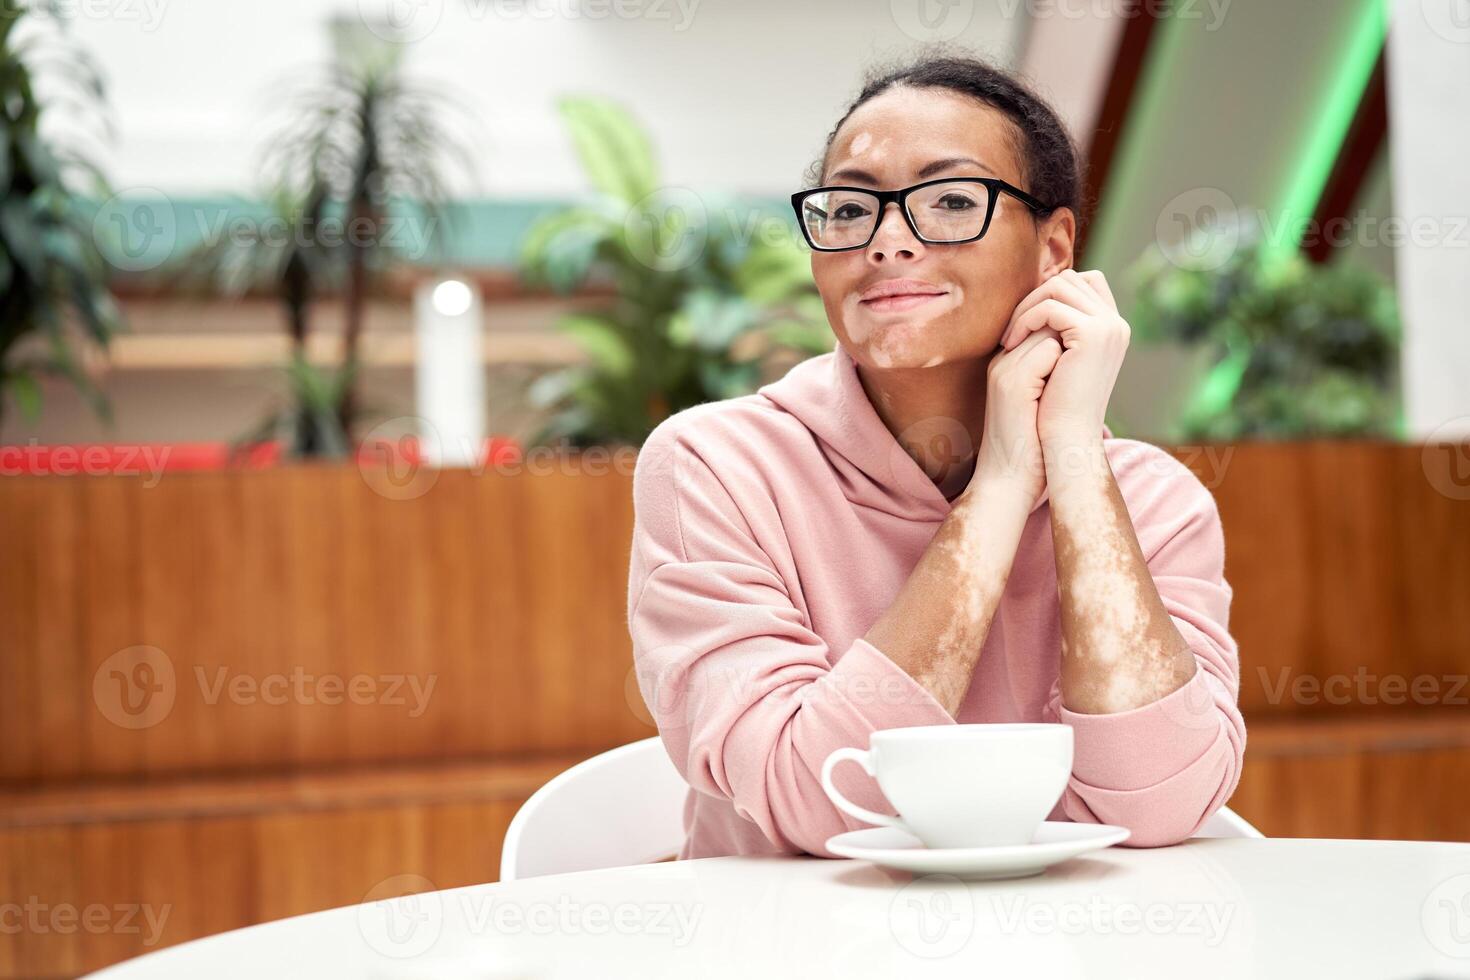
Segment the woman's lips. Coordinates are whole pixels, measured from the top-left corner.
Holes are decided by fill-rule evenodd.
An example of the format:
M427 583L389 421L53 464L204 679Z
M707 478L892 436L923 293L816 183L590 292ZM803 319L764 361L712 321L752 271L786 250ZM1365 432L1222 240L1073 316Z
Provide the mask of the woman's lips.
M911 310L947 294L943 292L931 293L906 293L881 297L860 301L860 306L867 310L881 312L895 312Z

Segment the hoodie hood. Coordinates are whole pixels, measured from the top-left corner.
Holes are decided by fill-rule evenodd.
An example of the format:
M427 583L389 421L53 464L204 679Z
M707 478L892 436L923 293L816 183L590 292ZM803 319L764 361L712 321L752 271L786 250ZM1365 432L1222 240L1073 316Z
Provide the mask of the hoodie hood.
M839 344L833 351L810 358L792 367L783 377L758 388L757 392L797 419L814 435L848 501L914 521L940 521L953 507L930 478L891 433L868 398L850 354ZM1048 498L1045 489L1036 504L1037 508ZM1104 425L1104 437L1112 435Z

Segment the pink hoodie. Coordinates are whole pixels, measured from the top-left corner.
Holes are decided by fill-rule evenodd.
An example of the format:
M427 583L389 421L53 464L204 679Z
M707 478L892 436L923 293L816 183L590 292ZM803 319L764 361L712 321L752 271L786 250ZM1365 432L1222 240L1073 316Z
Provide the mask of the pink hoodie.
M1115 714L1076 714L1059 703L1060 621L1048 507L1043 497L1031 514L966 697L954 718L921 685L862 637L897 594L951 505L884 425L865 394L850 355L841 347L797 365L754 394L696 406L665 419L644 443L636 462L628 614L640 689L675 765L689 784L681 859L738 854L810 853L833 858L824 843L835 834L867 826L836 810L819 785L822 763L838 746L868 747L870 732L896 727L988 722L1059 721L1074 727L1073 776L1050 818L1128 826L1131 846L1156 846L1186 839L1231 796L1239 777L1246 735L1237 705L1239 657L1226 623L1232 590L1223 577L1223 531L1212 496L1189 470L1155 445L1104 435L1108 457L1164 603L1196 655L1199 670L1186 686L1148 705ZM896 811L858 766L841 766L833 773L839 789L861 807L891 814Z

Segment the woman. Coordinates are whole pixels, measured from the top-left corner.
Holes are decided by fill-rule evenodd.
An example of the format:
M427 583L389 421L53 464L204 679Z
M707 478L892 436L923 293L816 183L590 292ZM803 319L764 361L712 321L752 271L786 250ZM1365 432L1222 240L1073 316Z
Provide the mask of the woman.
M1155 446L1111 437L1102 420L1130 335L1102 274L1072 270L1079 200L1078 165L1072 143L1050 107L1010 76L978 61L939 57L872 80L830 134L813 189L793 197L837 349L804 362L752 395L696 406L662 421L637 458L628 612L640 686L672 760L689 783L682 857L803 852L830 857L828 838L862 826L835 809L818 784L823 760L839 746L867 747L871 731L903 726L1024 721L1065 722L1075 729L1073 776L1050 818L1128 826L1131 846L1166 845L1189 837L1235 790L1245 744L1220 523L1212 496L1187 469ZM894 813L874 783L852 767L837 770L839 789L861 807Z

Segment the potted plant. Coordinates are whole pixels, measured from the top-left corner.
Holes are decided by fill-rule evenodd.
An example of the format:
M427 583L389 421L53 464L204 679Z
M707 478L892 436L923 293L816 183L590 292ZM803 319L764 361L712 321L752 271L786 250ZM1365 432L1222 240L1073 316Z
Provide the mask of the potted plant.
M46 54L56 98L91 112L102 111L103 89L100 76L89 57L65 36L64 23L51 9L0 0L0 420L11 400L30 417L40 412L40 376L59 376L71 380L103 418L110 418L109 402L84 370L75 341L77 335L104 347L123 322L108 290L108 268L95 236L108 230L95 224L96 202L111 194L99 168L82 151L41 134L43 107L37 93L37 62ZM36 25L31 37L25 40L23 25Z
M1348 263L1313 264L1298 252L1283 254L1264 247L1254 226L1227 215L1224 225L1199 228L1196 235L1211 236L1212 242L1187 241L1171 247L1151 247L1131 269L1138 296L1130 321L1136 337L1143 342L1167 340L1206 348L1213 364L1171 436L1176 439L1222 441L1252 438L1394 436L1401 432L1402 414L1397 386L1400 328L1394 289L1375 274Z
M750 392L762 382L764 368L779 355L802 357L832 349L832 339L804 252L790 224L724 197L662 185L649 137L627 111L609 99L565 96L557 105L595 195L592 200L547 216L529 230L520 255L523 278L563 293L584 285L611 286L612 297L601 306L561 317L557 328L574 338L586 354L586 362L542 375L529 389L533 403L550 418L528 441L533 445L557 439L578 447L602 444L639 444L660 420L681 408Z
M288 456L344 458L351 453L356 426L367 414L356 389L361 370L360 346L367 299L397 262L431 258L441 246L447 220L444 160L453 158L469 171L470 153L442 118L447 101L439 92L406 79L400 61L403 46L385 42L351 18L334 22L335 59L322 78L293 92L285 125L269 139L262 163L269 214L261 229L288 229L286 234L228 236L206 244L183 259L187 274L229 296L260 288L279 297L293 350L285 367L287 404L268 415L243 441L244 446L279 440ZM345 327L336 364L321 365L307 356L313 302L328 293L341 294L345 310ZM412 235L396 235L394 222L411 226Z

